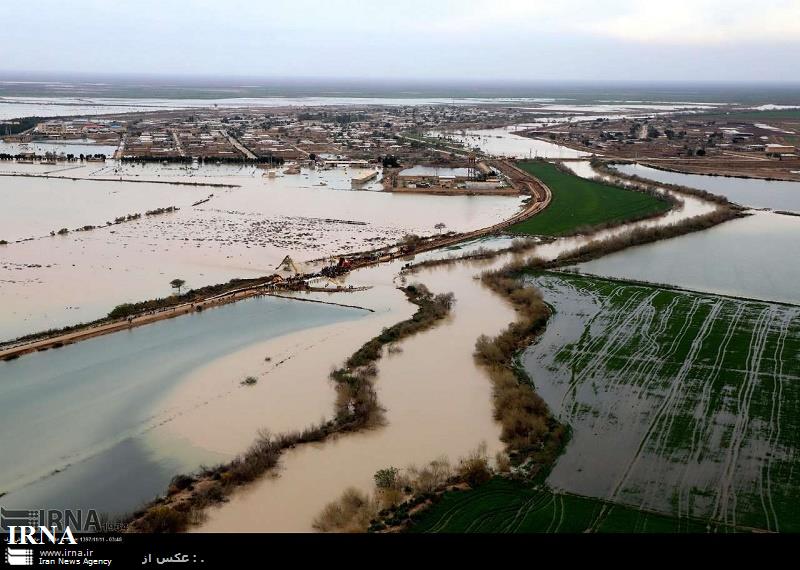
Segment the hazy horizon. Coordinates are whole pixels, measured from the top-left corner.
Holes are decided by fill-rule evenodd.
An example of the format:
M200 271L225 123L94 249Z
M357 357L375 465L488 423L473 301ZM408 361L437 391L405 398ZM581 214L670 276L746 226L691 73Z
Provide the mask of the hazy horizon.
M454 0L369 3L356 0L272 2L266 4L235 0L223 4L206 0L162 2L147 0L129 4L84 0L66 4L52 0L41 0L35 12L22 4L3 6L7 24L0 40L4 74L146 74L150 76L300 79L351 78L406 81L491 80L530 82L623 82L630 81L777 82L800 76L800 3L790 0L770 0L756 4L739 0L674 0L667 10L656 4L629 0L544 2L536 0L508 0L500 5L486 0Z
M556 81L433 79L405 78L373 78L251 77L165 74L8 72L0 70L0 98L43 97L158 99L176 99L295 98L330 98L459 99L537 99L588 103L606 101L655 101L758 104L800 105L800 82L660 81L563 80Z

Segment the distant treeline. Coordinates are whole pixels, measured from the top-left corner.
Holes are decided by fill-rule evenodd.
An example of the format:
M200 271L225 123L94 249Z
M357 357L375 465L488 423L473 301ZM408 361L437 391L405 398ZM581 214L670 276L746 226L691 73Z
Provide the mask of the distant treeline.
M19 154L0 153L0 160L19 160L31 158L40 159L57 159L70 161L99 160L105 161L108 157L102 153L90 154L86 155L82 154L76 155L71 153L63 155L63 159L61 156L54 153L46 153L43 155L17 153Z
M45 119L42 117L31 116L33 117L27 117L16 119L12 121L3 122L0 126L0 134L7 135L12 135L21 133L35 127L37 124Z

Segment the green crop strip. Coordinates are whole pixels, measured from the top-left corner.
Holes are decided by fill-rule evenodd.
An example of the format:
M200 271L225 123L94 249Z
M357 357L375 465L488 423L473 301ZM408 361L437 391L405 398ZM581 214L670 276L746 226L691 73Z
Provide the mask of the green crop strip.
M677 518L618 505L609 504L595 499L566 494L554 493L545 489L535 489L518 482L498 477L474 490L449 492L435 505L423 513L413 528L413 532L486 533L575 533L592 532L607 533L638 532L671 533L732 532L732 528L721 525L708 525L702 521Z
M552 201L545 210L533 217L511 227L510 232L521 234L548 235L567 235L593 226L615 224L640 219L667 211L670 207L670 203L645 193L612 186L563 172L553 164L540 161L518 163L519 167L540 179L552 191Z

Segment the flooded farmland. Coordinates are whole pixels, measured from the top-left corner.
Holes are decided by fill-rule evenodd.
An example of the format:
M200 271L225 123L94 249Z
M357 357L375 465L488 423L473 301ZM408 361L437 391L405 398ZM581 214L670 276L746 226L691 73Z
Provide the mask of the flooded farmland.
M793 506L800 496L797 461L800 336L800 307L743 301L569 275L544 274L530 279L556 309L543 336L522 355L522 362L551 409L573 428L573 437L547 480L553 488L682 517L699 517L737 526L797 532L799 523Z
M418 105L451 104L454 100L448 99L421 97L396 98L384 97L345 97L329 96L289 97L283 96L257 97L207 98L202 99L180 98L149 98L93 97L89 99L82 97L0 97L0 120L31 116L49 117L58 116L105 115L147 111L185 109L199 109L211 107L234 109L257 108L269 108L289 106L308 107L312 106L369 105ZM465 98L455 100L459 104L473 104L477 102L494 102L490 99Z
M343 286L344 292L281 292L291 298L258 297L0 363L0 444L9 460L0 470L0 490L9 506L91 507L118 517L166 492L174 475L233 460L265 432L283 434L324 423L344 408L330 373L369 340L415 313L398 286L419 282L435 293L454 292L455 309L435 326L381 350L374 383L385 424L285 449L276 468L208 510L198 532L311 532L318 513L348 488L371 492L378 469L422 465L445 455L452 463L485 443L489 458L504 449L489 375L473 358L477 338L501 332L518 317L511 305L483 285L480 273L532 255L546 260L632 228L657 228L714 212L719 204L659 187L652 189L677 199L664 215L559 239L532 237L527 252L406 270L408 264L521 245L508 235L499 234L353 271L348 259L321 259L399 243L405 236L467 231L492 225L519 212L527 197L397 194L383 191L384 166L400 165L408 173L472 179L479 174L459 149L421 148L403 133L423 114L424 132L442 135L457 106L439 113L429 110L320 110L224 117L215 109L174 120L157 116L130 126L143 162L0 163L0 240L0 295L0 340L102 317L117 304L171 295L171 279L184 279L188 289L245 277L295 274L280 262L290 254L306 284ZM663 529L797 530L797 517L788 506L798 500L797 457L800 308L794 285L799 280L791 252L799 218L759 212L705 231L626 250L556 273L528 276L555 311L543 336L520 356L537 390L574 435L545 485L517 496L533 530L613 531L619 518ZM561 158L581 177L596 177L586 154L551 142L518 135L520 124L504 128L451 130L451 141L498 156ZM528 126L559 124L580 106L555 102ZM596 106L596 113L668 112L653 104ZM36 152L100 149L87 140L76 144L34 143ZM237 155L219 133L228 133L260 150ZM270 149L305 158L277 167ZM625 279L663 283L688 290L620 282ZM37 435L21 445L21 426L34 427ZM480 176L493 177L498 164L487 161ZM202 148L209 156L192 159L186 148ZM335 278L309 276L325 267ZM236 100L246 109L260 102ZM459 525L476 528L468 516Z
M124 410L108 406L106 415L74 410L83 420L73 425L72 447L66 450L59 438L35 457L2 475L9 505L46 504L77 507L90 505L117 516L162 492L174 473L192 471L202 463L226 461L247 447L261 428L279 432L303 427L331 414L335 393L326 376L332 367L384 327L410 316L412 308L394 287L398 263L387 267L361 270L347 282L372 289L337 296L321 293L303 297L369 307L376 313L280 299L256 299L2 363L16 395L2 400L10 405L33 390L57 386L82 391L102 390ZM364 189L352 191L347 171L302 171L300 176L265 179L256 168L219 167L187 175L185 169L159 165L151 167L101 166L81 167L68 175L96 177L79 181L22 177L7 177L13 199L45 202L17 229L35 226L42 235L60 219L71 228L121 214L167 205L180 206L179 211L55 237L45 236L9 244L3 249L2 266L9 278L0 285L15 303L4 304L6 337L103 315L113 304L167 293L169 279L180 274L196 286L254 274L270 274L288 248L299 262L330 253L373 247L395 241L409 232L430 233L440 220L456 231L489 225L516 212L521 201L515 198L396 195ZM408 457L422 462L449 450L459 456L486 440L494 450L499 444L486 393L489 389L469 359L473 385L463 393L469 404L457 413L486 417L445 446L430 432L430 446L411 445ZM399 428L420 420L414 398L394 408ZM457 347L469 357L479 321L472 318ZM47 414L61 392L53 390L55 400L38 401L33 411L20 407L19 412ZM230 184L230 188L157 184L148 180ZM62 208L47 208L48 194L65 193ZM395 373L397 394L406 394L404 370ZM250 374L260 379L256 386L241 387L238 382ZM90 485L101 471L107 475L104 485ZM51 263L23 263L32 257L53 259ZM308 529L310 517L291 523ZM191 204L212 194L209 201L196 208ZM80 200L92 207L68 208ZM369 466L357 476L370 480ZM87 397L91 409L103 403ZM26 458L25 449L8 450ZM511 316L498 313L498 324ZM97 180L120 175L124 180ZM125 182L142 176L144 183Z
M413 273L408 280L422 282L434 292L454 291L456 304L452 317L446 322L401 343L402 353L380 360L376 386L381 404L386 408L387 425L381 428L291 450L283 456L279 477L262 480L232 497L230 502L208 511L208 520L198 528L199 532L272 531L311 531L313 519L327 503L337 498L343 489L350 487L366 490L372 486L372 473L386 467L425 463L443 454L452 460L464 455L482 441L487 443L490 455L501 448L498 425L491 419L491 383L485 371L476 366L472 355L477 336L496 334L517 317L505 301L483 286L478 277L483 271L501 267L516 256L507 254L485 262L459 262ZM689 197L685 206L662 217L599 232L603 235L613 235L631 226L671 223L710 211L713 207ZM501 249L511 244L511 237L470 242L450 251L430 252L419 256L415 261L467 254L481 247ZM563 252L585 244L594 236L577 236L539 245L530 253L551 259ZM369 271L392 271L392 265ZM337 465L335 471L325 466ZM439 405L446 398L447 406Z
M194 288L236 278L271 274L286 254L301 262L329 255L370 249L396 242L407 234L431 235L439 232L433 226L443 222L448 230L463 231L491 225L516 213L522 198L497 196L440 196L379 192L372 186L352 191L347 169L303 170L300 175L262 178L262 168L207 167L190 177L184 168L151 167L85 166L63 175L100 178L92 180L67 180L4 176L2 192L17 208L0 210L0 227L9 228L9 238L43 236L32 240L0 246L0 292L8 302L0 305L0 338L5 340L29 333L89 321L103 316L118 304L169 295L169 280L178 277ZM177 205L179 211L106 226L114 217ZM225 184L233 187L153 184L149 181ZM99 225L96 230L75 232L75 228L88 224ZM63 227L72 230L66 235L46 235ZM113 176L124 180L106 180Z

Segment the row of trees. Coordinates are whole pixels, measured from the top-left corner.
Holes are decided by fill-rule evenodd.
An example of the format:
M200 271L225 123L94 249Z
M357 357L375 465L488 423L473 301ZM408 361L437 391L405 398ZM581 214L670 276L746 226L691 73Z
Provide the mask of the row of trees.
M4 135L12 135L21 133L35 127L40 122L45 118L33 116L31 117L26 117L3 122L0 126L0 131Z
M162 162L182 164L191 164L195 157L202 163L214 163L237 164L245 163L256 164L283 165L286 159L272 155L268 155L260 156L255 159L247 158L243 156L231 157L201 156L197 157L167 156L162 157L156 156L145 155L141 156L122 156L121 161L127 163L158 163Z
M90 159L105 161L108 156L102 153L90 154L82 154L76 155L69 153L70 154L63 155L67 161L73 161L78 160L82 161ZM32 157L30 154L16 153L18 154L0 153L0 160L19 160ZM60 156L54 153L49 152L42 155L33 155L34 158L45 159L56 159Z

